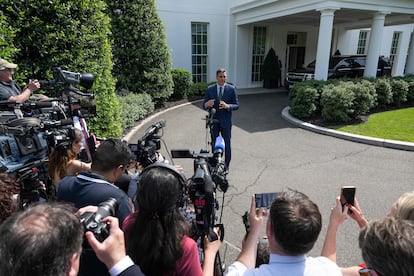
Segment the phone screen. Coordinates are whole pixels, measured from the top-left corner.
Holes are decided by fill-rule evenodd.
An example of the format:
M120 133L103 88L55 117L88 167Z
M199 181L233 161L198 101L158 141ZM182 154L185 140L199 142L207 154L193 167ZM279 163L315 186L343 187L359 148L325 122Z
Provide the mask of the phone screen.
M341 194L340 199L343 206L347 203L354 205L354 201L355 197L356 187L354 186L342 186L341 189Z
M257 208L262 208L262 207L266 208L270 208L271 205L274 199L279 193L280 192L273 192L271 193L263 193L255 194L256 209Z

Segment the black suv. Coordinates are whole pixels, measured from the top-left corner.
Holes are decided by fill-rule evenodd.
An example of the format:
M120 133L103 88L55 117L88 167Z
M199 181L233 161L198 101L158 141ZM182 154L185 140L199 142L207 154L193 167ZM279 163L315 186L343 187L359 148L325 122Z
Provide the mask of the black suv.
M364 72L366 60L366 55L353 55L351 56L332 56L330 59L328 73L328 79L341 78L351 78L362 77ZM288 72L286 78L286 84L287 88L291 88L294 83L314 78L314 74L316 61L314 61L304 68L291 71ZM389 61L385 58L381 56L379 59L377 70L377 76L389 76L391 73L391 66Z

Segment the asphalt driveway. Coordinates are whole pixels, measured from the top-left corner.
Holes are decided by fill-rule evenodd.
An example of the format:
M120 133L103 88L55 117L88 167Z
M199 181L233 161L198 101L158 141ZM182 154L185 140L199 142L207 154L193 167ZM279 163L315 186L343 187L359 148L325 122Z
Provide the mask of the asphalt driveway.
M318 204L323 217L323 229L320 237L310 255L316 256L320 253L331 208L335 203L335 197L339 195L341 185L357 185L357 198L365 216L370 220L386 215L392 203L404 192L414 190L414 152L357 143L311 132L295 126L282 119L281 112L288 104L287 92L262 93L258 94L245 91L243 95L239 95L240 109L233 112L232 148L233 158L231 163L229 176L230 188L224 196L224 205L220 207L218 214L223 211L222 221L225 227L225 242L221 251L222 260L228 265L237 257L243 236L245 232L241 217L250 205L250 196L255 193L274 192L289 188L298 190L305 193ZM125 138L130 143L135 143L143 134L146 128L161 119L166 119L166 125L163 130L161 153L169 159L168 154L171 149L190 149L196 151L207 148L207 134L205 123L206 112L201 108L201 102L195 102L169 109L147 119L130 132ZM357 224L349 218L341 227L338 236L338 264L344 266L354 265L362 262L357 240L359 230ZM192 159L176 159L171 161L184 166L187 178L192 176ZM221 204L223 194L218 191L217 196Z

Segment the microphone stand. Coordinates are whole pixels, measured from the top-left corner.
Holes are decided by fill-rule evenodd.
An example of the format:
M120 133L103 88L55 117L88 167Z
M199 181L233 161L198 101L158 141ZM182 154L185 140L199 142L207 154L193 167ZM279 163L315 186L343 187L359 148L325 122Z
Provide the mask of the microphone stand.
M209 108L208 111L208 113L205 118L206 122L206 127L205 125L206 131L206 136L205 141L206 139L206 149L210 148L209 147L209 144L211 147L211 142L209 142L208 134L210 133L210 138L211 136L211 129L213 125L214 121L213 117L216 112L215 108ZM209 128L209 132L208 130Z

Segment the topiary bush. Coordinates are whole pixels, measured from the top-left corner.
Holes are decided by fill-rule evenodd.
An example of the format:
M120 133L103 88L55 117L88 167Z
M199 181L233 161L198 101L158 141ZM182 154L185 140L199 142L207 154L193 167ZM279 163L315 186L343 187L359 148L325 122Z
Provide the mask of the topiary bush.
M400 107L402 103L406 102L407 101L408 87L409 87L407 82L403 79L399 78L396 78L391 80L392 93L393 97L392 102L398 107Z
M354 112L353 105L355 95L352 90L348 89L347 85L344 85L342 81L337 86L330 84L326 85L322 90L321 99L322 112L322 116L325 121L338 122L348 122L352 120Z
M312 116L316 112L318 104L319 94L317 89L306 84L301 85L300 83L294 85L290 92L289 96L290 104L290 112L295 116L299 118L308 118Z
M173 93L170 97L170 98L175 99L181 99L186 98L189 94L190 88L192 84L192 76L190 72L186 70L177 68L173 68L175 69L171 69L171 73L174 84Z
M386 106L392 102L392 88L390 83L390 79L386 78L377 78L375 81L375 87L377 95L377 106L381 107L385 107Z
M133 127L136 123L138 121L146 117L154 111L154 104L150 95L145 93L139 94L130 93L126 95L118 95L117 97L121 107L121 125L123 130Z

